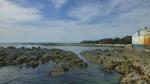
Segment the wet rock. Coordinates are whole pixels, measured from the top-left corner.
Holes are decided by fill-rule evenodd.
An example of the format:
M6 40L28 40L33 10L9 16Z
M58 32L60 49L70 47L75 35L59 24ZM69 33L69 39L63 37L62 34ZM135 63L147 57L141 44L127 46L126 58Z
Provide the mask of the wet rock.
M31 62L27 63L26 67L27 65L27 67L36 68L39 64L39 62L37 61L29 61Z
M70 70L70 68L76 68L87 67L87 65L84 61L80 60L80 58L75 54L73 52L61 50L62 49L48 49L37 47L27 48L23 47L19 48L16 48L12 46L11 46L7 48L0 47L0 66L7 66L11 65L16 66L20 66L20 68L25 67L27 67L36 68L40 63L44 64L49 62L50 61L57 64L54 65L60 66L56 68L51 71L50 72L50 73L55 74L63 73Z
M48 63L50 61L54 63L57 62L55 65L59 67L55 67L54 69L50 70L49 74L57 75L58 74L64 74L64 73L69 71L72 68L76 68L87 67L87 65L84 61L80 60L78 56L75 54L71 52L62 50L60 49L44 49L39 47L25 48L26 47L16 48L11 46L11 47L6 48L2 48L1 46L0 51L0 66L7 66L11 65L15 66L19 66L20 68L24 67L35 68L41 63Z
M27 62L28 57L24 56L21 56L19 57L15 60L17 65L22 64L25 62Z
M88 66L87 63L86 64L83 60L77 59L73 59L75 60L71 60L69 63L69 66L72 67L76 67L83 68Z
M112 48L114 49L106 50L93 50L87 51L80 53L83 55L89 60L92 62L99 64L103 66L103 70L108 71L114 70L118 72L123 74L124 75L121 81L121 84L149 84L150 82L150 64L149 65L150 60L149 53L143 51L139 49L129 48Z
M69 71L69 67L65 65L61 65L57 67L56 67L53 69L49 71L49 75L59 75L64 74L64 73Z

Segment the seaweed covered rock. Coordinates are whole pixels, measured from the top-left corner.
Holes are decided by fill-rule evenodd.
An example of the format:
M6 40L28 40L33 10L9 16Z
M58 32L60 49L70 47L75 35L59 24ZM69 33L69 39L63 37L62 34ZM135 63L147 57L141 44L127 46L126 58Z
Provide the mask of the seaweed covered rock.
M69 67L67 65L61 64L63 65L60 65L56 67L49 71L49 75L59 75L64 74L64 73L69 71Z
M54 73L58 74L59 73L63 73L70 70L70 68L76 68L87 67L87 65L84 61L80 60L80 58L74 53L69 51L65 51L60 49L48 49L37 47L27 48L23 47L19 48L16 48L12 46L6 48L0 47L0 67L3 66L7 66L11 65L15 66L26 67L35 68L40 64L44 64L49 62L50 61L54 63L59 67L54 68L52 71L49 72L53 74Z
M69 67L79 67L84 68L82 67L87 67L87 62L86 64L83 60L77 59L73 60L72 59L69 63Z
M95 64L100 64L105 68L103 69L107 71L114 70L118 72L123 74L124 75L121 81L122 84L150 84L150 63L149 65L150 59L150 53L146 52L144 51L146 50L131 48L111 48L113 49L105 50L98 49L96 50L91 50L80 53L86 57L84 58L86 58L92 62L97 63Z
M39 65L39 62L37 61L33 61L33 60L29 62L26 64L26 67L30 67L35 68Z

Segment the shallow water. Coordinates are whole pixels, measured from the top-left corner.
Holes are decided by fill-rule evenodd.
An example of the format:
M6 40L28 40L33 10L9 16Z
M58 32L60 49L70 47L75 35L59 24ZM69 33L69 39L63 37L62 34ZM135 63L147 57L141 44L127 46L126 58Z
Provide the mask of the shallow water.
M0 84L119 84L119 82L121 75L117 73L108 73L104 72L100 69L97 68L101 68L101 67L88 61L81 55L80 56L80 52L87 50L94 49L106 49L109 47L90 47L72 46L39 46L41 47L50 49L52 48L56 48L65 50L74 52L75 53L83 60L88 63L88 65L87 69L75 70L70 72L66 72L65 74L57 76L48 76L48 72L53 66L54 65L50 63L46 64L42 64L38 66L38 67L34 69L30 68L24 68L20 69L19 67L11 67L13 66L1 67L0 70ZM28 47L32 47L33 45L14 45L17 47L23 47L21 46ZM6 47L10 45L6 44L8 45L4 45L0 44L0 46L3 46ZM36 47L39 45L34 45Z

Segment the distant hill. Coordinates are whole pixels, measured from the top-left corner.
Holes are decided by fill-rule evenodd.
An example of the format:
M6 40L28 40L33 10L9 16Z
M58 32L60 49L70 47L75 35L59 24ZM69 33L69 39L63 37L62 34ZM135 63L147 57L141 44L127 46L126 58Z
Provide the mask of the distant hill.
M131 44L132 42L132 36L126 36L122 38L109 38L97 40L86 40L79 43L86 44Z

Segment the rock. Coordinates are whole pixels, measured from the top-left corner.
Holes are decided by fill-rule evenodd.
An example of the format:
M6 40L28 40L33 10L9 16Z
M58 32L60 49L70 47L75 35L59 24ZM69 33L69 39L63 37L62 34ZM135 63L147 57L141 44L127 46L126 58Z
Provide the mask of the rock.
M20 66L20 68L25 67L29 67L36 68L40 63L44 64L49 62L50 61L54 63L57 62L55 65L60 67L58 67L56 68L51 71L50 72L50 73L55 74L63 73L69 71L71 67L72 68L76 68L87 67L87 65L84 61L80 60L80 58L74 53L69 51L65 51L60 49L48 49L37 47L27 48L23 47L19 48L16 48L12 46L11 46L7 48L4 48L0 47L0 66L7 66L11 65L16 66Z
M86 63L82 60L78 59L74 59L70 61L69 64L70 67L75 67L84 68L88 66L87 63Z
M81 54L85 56L85 58L86 58L92 62L102 65L104 70L107 71L114 70L123 74L123 77L121 81L121 84L150 84L150 66L149 61L150 63L150 57L148 52L143 52L143 50L132 48L115 48L113 49L107 50L105 51L97 49L98 50L93 50L82 52Z
M39 62L37 61L30 61L29 64L28 62L26 66L29 67L36 68L39 64Z
M69 71L69 67L65 66L66 65L63 65L56 67L53 69L49 71L49 75L59 75L64 74L64 73Z

